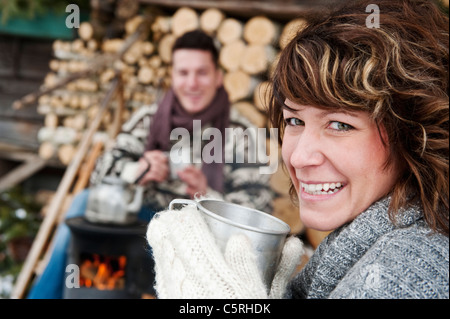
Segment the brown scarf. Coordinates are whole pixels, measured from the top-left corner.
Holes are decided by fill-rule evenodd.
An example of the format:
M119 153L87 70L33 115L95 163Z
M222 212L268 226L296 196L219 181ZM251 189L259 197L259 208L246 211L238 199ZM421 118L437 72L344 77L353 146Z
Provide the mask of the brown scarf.
M171 143L170 138L170 134L173 129L179 127L186 128L191 134L193 130L193 120L201 120L202 126L206 125L210 125L220 130L222 137L222 159L221 163L202 163L202 171L205 175L208 181L208 185L217 191L222 192L224 186L223 165L224 159L225 129L229 124L230 103L226 91L223 86L218 89L216 94L209 106L200 112L193 114L186 112L179 102L172 89L167 92L159 106L157 111L153 117L149 135L147 143L146 150L155 150L170 151Z

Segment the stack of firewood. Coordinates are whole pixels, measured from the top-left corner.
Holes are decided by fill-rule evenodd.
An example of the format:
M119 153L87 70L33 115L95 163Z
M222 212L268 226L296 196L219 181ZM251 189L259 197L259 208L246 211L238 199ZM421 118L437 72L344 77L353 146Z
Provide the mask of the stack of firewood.
M137 8L122 15L123 25L116 29L121 29L120 37L107 38L108 31L95 20L82 23L78 31L79 37L72 41L54 41L54 59L50 61L50 72L45 79L44 87L52 87L67 76L92 68L92 61L96 58L110 56L120 51L127 37L134 33L142 23L147 23L146 35L133 43L121 57L86 77L81 77L54 91L41 97L39 101L38 111L45 116L45 124L38 136L41 143L40 155L45 158L57 157L64 165L69 163L81 135L95 115L102 98L107 90L116 70L120 70L124 85L123 93L126 104L123 120L127 119L132 111L144 104L155 103L158 92L170 86L170 76L171 48L176 38L187 31L200 28L215 38L220 49L220 64L224 71L224 83L234 107L255 124L260 127L266 127L267 123L264 109L266 105L266 94L270 88L268 78L279 51L292 35L292 30L303 24L303 20L297 19L283 25L264 16L256 16L245 21L226 16L221 10L209 9L200 12L187 7L181 7L170 16L152 8L139 15ZM102 132L107 133L115 104L105 116L101 128Z
M51 72L46 77L44 87L53 87L66 77L93 68L93 61L105 60L121 51L127 38L144 24L144 33L117 59L112 59L110 63L105 63L100 67L94 64L95 72L89 72L88 76L79 78L40 97L38 111L45 116L45 124L40 131L38 137L41 143L39 154L45 158L58 158L60 162L67 165L71 160L81 136L95 116L102 99L105 95L114 76L118 70L123 81L123 94L125 105L122 121L127 120L132 112L143 105L157 102L158 94L170 86L171 48L176 38L185 32L195 29L201 29L213 36L220 50L219 63L224 72L224 85L229 95L233 107L239 110L241 114L258 127L268 128L266 112L267 100L270 89L269 79L279 53L297 30L305 25L305 20L295 19L284 24L272 20L264 16L256 16L244 20L229 16L217 9L209 9L201 11L186 7L181 7L172 14L166 14L162 11L154 8L144 8L143 13L128 12L120 28L122 31L120 36L106 37L108 31L95 20L82 23L78 31L79 37L72 41L62 41L58 40L54 42L54 58L50 63ZM272 187L279 195L274 203L274 213L289 222L295 233L303 229L297 217L292 217L293 208L288 194L289 182L280 162L279 169L273 176L271 182ZM113 113L118 103L113 101L97 133L97 137L107 139L109 127ZM269 155L279 157L279 148L267 145L267 151L276 149L277 153ZM278 142L267 139L268 144Z

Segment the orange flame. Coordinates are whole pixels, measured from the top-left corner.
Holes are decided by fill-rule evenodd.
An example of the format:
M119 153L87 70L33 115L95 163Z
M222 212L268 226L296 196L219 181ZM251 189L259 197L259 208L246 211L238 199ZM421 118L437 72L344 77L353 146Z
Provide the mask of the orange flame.
M80 286L82 287L95 288L101 290L107 290L120 289L124 288L125 280L126 257L124 256L115 257L105 256L102 257L97 254L92 254L82 262L80 269Z

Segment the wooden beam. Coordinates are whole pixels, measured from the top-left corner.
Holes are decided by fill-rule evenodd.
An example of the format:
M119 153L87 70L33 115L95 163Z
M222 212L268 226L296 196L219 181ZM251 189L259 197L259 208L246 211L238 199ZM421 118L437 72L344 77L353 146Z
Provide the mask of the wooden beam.
M25 162L14 169L0 179L0 193L20 183L31 176L35 173L43 168L46 164L46 160L42 159L37 155L29 155Z
M227 12L249 17L261 14L262 15L267 15L275 19L285 20L299 17L313 10L316 10L325 5L338 2L335 0L319 0L313 1L309 0L297 1L253 1L231 0L224 0L220 1L214 0L139 0L141 4L155 5L169 8L190 7L195 9L204 10L210 8L215 8Z

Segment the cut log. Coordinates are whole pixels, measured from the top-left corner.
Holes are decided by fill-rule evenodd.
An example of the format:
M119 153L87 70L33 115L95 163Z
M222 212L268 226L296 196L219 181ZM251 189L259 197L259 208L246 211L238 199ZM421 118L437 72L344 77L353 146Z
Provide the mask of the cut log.
M72 61L68 61L67 70L72 73L82 72L88 69L88 65L85 61L75 60L70 60Z
M62 126L60 126L56 128L54 136L53 135L52 141L55 145L68 144L75 144L80 138L80 133L75 130L74 128Z
M149 46L141 41L136 41L125 54L124 53L123 59L127 64L132 65L138 62L139 59L144 56L146 51L143 50L145 49L147 50L152 48L145 48Z
M279 45L281 49L284 49L286 46L294 37L299 31L306 27L307 23L306 19L299 18L291 21L286 24L283 28L279 38Z
M224 69L229 72L238 70L240 65L243 53L246 46L242 40L236 40L238 41L231 42L224 45L221 49L219 55L219 62Z
M115 38L113 39L106 39L102 44L102 48L101 48L104 53L118 53L124 44L124 39L119 38Z
M78 108L79 108L80 102L80 97L77 95L73 95L70 100L69 105L70 107L75 109ZM53 102L52 105L55 105L56 106Z
M51 159L56 153L56 148L52 142L46 141L40 144L38 153L40 157L47 160L47 159Z
M76 149L74 145L70 144L64 144L59 147L57 152L58 158L64 165L68 165L72 160L76 152Z
M240 70L238 70L233 72L229 72L224 75L224 86L228 93L230 101L233 102L251 97L255 88L260 81L259 79L248 74Z
M175 35L171 33L167 33L169 34L164 35L158 45L158 53L164 63L170 64L172 57L172 47L176 39Z
M76 39L71 42L71 51L77 53L82 53L85 47L84 41L81 39Z
M157 16L151 26L151 30L154 34L159 35L163 35L170 32L171 30L171 23L172 17L168 16ZM156 36L157 40L159 40L159 36Z
M141 67L138 72L138 81L143 84L151 84L154 79L155 73L154 69L148 66L143 66L145 67Z
M40 143L47 142L51 142L52 139L55 134L56 128L44 126L40 128L38 132L37 138Z
M217 31L217 39L223 44L227 44L242 39L243 29L244 27L242 22L236 19L232 18L226 18L220 25Z
M80 96L79 101L79 108L82 109L86 109L91 106L94 102L91 96L84 94Z
M200 16L200 28L207 33L213 35L215 34L223 20L225 19L225 14L221 11L215 8L209 8L202 12Z
M53 52L57 51L64 50L65 42L61 40L58 39L54 41L52 45ZM70 51L70 47L69 45L69 49Z
M82 78L80 79L79 79L74 82L72 82L76 84L76 90L78 91L97 92L99 88L98 85L98 83L94 80L86 78Z
M50 72L45 76L44 81L44 86L48 87L52 87L55 86L58 82L58 78L56 74L52 72Z
M77 113L76 115L67 117L63 120L63 125L66 127L72 128L77 131L81 131L85 129L87 121L85 114L81 113Z
M248 43L252 44L269 45L269 44L274 45L276 42L278 40L281 28L279 24L275 22L264 16L255 16L249 20L245 23L243 31L243 37Z
M104 39L107 32L107 27L109 27L100 21L94 20L91 19L90 23L93 30L93 32L91 36L88 41L91 40L99 41L100 42ZM81 28L81 23L80 26Z
M38 104L43 105L48 105L50 102L50 97L47 93L46 95L42 95L38 100Z
M78 30L78 34L81 39L85 41L89 41L89 40L93 39L94 33L94 29L91 23L86 21L81 23Z
M144 22L144 17L140 15L137 15L133 17L126 21L125 26L125 30L126 34L130 35L134 33L138 28L140 24Z
M87 41L86 46L86 47L89 51L94 52L98 50L100 46L99 41L95 39L91 39Z
M50 70L55 71L53 72L58 72L60 68L60 61L56 59L52 59L49 63L49 66Z
M56 128L58 125L58 116L54 113L49 113L45 115L44 123L45 127L54 128Z
M100 75L99 80L100 80L100 84L104 84L108 83L113 79L115 75L115 71L111 68L107 68L107 69L103 71Z
M187 32L199 28L199 19L198 15L196 11L190 8L186 7L180 7L174 14L172 18L172 32L176 38Z
M242 53L240 64L240 68L244 71L252 75L256 74L260 74L266 72L269 65L275 58L276 54L275 49L270 45L266 45L250 44L245 47Z
M148 60L148 65L154 69L155 69L159 68L162 64L162 60L160 56L158 55L152 55Z
M149 41L145 41L141 43L141 48L143 56L144 55L149 56L154 53L155 49L155 45L151 42Z
M148 66L149 64L148 62L150 61L145 57L143 56L139 58L137 62L139 68L141 67Z
M255 89L253 97L253 101L255 106L258 110L263 112L267 112L271 95L270 96L271 92L272 86L270 81L264 81L260 83L259 83L257 87Z
M241 114L253 124L258 127L263 128L266 126L267 118L257 110L253 104L247 101L240 101L233 104L232 103L232 107L238 110L240 114Z

